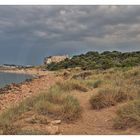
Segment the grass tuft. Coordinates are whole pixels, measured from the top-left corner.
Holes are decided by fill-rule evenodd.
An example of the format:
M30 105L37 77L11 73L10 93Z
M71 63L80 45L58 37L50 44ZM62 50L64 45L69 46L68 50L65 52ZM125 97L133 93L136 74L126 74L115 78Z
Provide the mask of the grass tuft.
M61 82L57 82L56 85L59 86L60 89L66 92L69 92L73 90L77 90L83 92L87 92L88 90L84 84L85 83L74 80L71 80L69 81Z
M87 85L88 86L93 88L97 88L100 87L101 83L102 85L102 80L88 80L86 81Z
M90 104L91 104L93 109L98 109L96 110L100 109L116 105L118 103L120 103L127 100L134 100L132 99L136 98L136 94L131 94L127 92L125 92L125 90L121 88L107 88L103 89L100 89L97 94L92 95L90 99Z
M27 98L24 100L18 105L12 107L8 109L0 115L0 130L4 131L3 132L3 134L13 134L17 133L17 132L14 126L14 122L15 122L19 119L21 115L29 111L33 111L39 115L50 115L53 117L66 121L73 121L77 119L81 116L81 112L82 110L80 105L77 99L72 96L68 95L63 92L62 91L58 85L54 85L56 86L51 87L49 91L47 92L43 92L39 93L35 96ZM16 131L12 132L14 128L14 130Z
M119 108L117 111L117 116L114 120L114 128L117 129L125 129L133 127L139 128L140 130L140 99L132 101L128 103L127 103Z

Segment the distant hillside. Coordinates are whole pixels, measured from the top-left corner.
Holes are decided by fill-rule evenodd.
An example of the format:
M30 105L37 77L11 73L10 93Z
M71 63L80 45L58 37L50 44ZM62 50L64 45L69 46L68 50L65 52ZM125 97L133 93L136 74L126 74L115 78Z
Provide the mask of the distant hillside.
M116 51L110 52L111 51L106 51L102 53L94 52L88 52L85 54L78 55L74 56L70 59L65 59L64 61L57 63L52 63L46 66L47 69L51 70L55 70L71 68L80 67L84 70L97 69L107 69L113 67L129 67L136 66L140 65L140 51L134 52L126 52L124 53Z

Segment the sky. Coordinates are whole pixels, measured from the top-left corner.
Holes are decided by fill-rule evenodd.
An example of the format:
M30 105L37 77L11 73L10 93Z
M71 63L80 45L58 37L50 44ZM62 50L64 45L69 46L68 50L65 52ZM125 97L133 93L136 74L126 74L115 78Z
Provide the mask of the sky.
M110 51L116 50L124 52L125 51L140 51L140 6L0 6L0 64L10 64L33 65L37 65L42 63L45 56L54 55L60 55L67 54L72 55L84 53L88 51L98 51L100 52L109 50Z

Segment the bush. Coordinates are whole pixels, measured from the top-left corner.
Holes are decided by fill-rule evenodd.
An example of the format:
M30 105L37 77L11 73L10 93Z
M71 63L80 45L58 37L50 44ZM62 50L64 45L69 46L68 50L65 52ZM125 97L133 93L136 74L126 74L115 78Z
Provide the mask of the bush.
M124 89L119 88L115 88L111 89L109 88L105 88L107 89L102 89L98 91L98 93L91 96L90 101L91 104L93 109L100 109L116 105L116 104L127 100L131 100L137 97L136 96L135 94L131 94L124 91Z
M140 99L136 100L135 100L128 103L120 107L117 111L117 116L114 120L114 128L119 129L124 129L132 127L136 127L140 129Z

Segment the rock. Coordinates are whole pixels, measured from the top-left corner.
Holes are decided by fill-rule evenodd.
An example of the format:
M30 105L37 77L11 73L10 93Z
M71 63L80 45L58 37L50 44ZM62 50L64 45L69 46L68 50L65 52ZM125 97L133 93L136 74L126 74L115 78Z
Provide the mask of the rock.
M55 120L50 122L52 123L50 124L55 124L53 125L57 124L61 124L61 120Z
M50 125L52 126L48 126L47 125L46 130L48 133L48 134L53 135L61 133L60 132L58 126L56 126Z
M31 116L33 117L27 118L25 120L26 122L34 124L36 123L37 124L48 124L49 123L49 119L48 121L47 117L35 115Z

